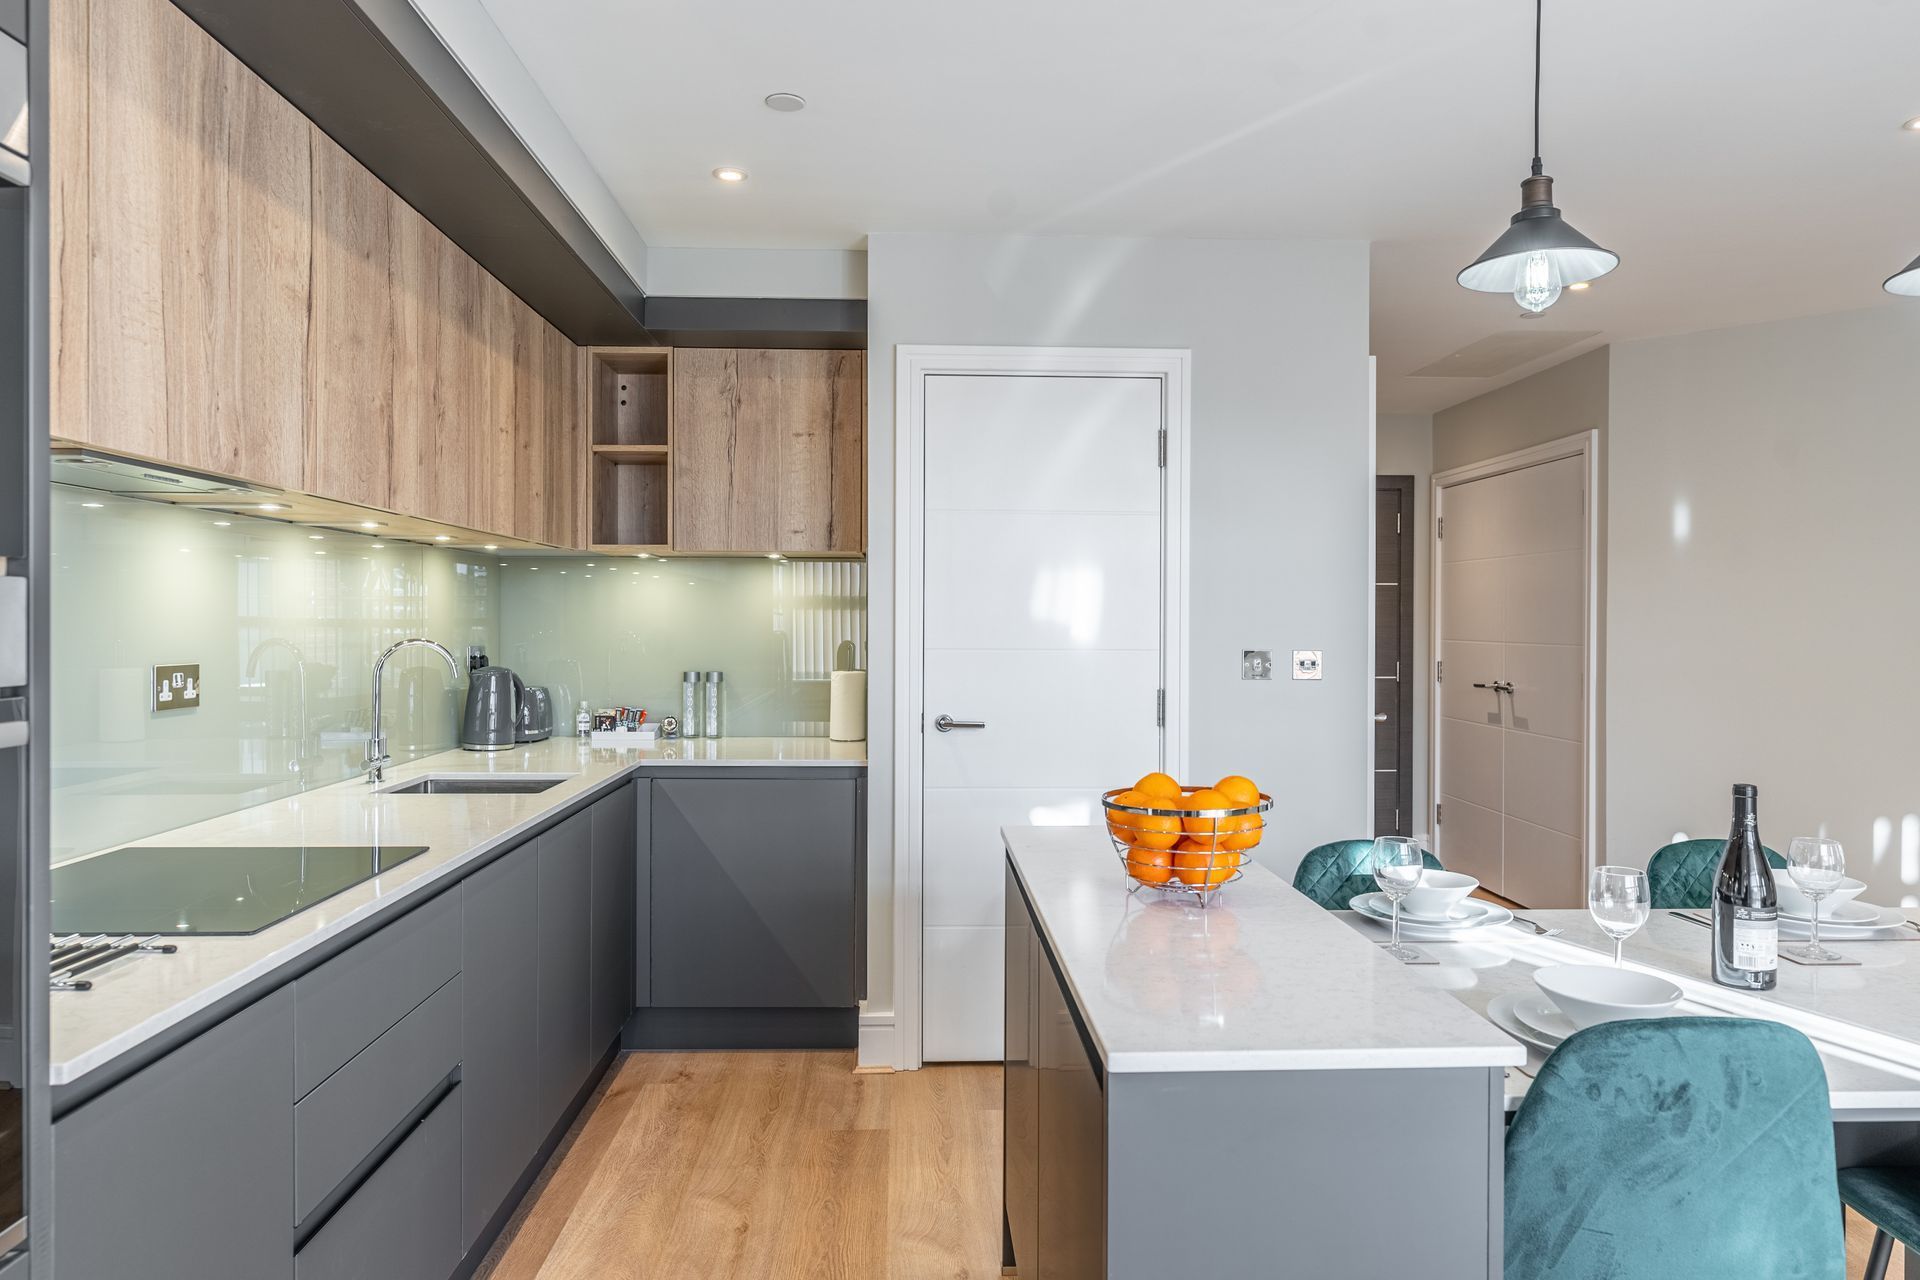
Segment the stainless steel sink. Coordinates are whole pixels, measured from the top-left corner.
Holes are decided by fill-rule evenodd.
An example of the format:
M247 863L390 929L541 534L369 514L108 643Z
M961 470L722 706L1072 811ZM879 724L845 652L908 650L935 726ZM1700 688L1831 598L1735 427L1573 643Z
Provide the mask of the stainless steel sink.
M543 792L569 779L573 775L517 775L513 776L452 774L448 775L431 775L382 789L381 794L392 795L481 795L534 794Z

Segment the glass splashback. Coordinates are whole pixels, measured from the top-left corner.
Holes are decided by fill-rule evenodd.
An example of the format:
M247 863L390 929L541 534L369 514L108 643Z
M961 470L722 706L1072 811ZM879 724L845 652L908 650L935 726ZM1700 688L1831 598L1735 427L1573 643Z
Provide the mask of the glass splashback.
M750 559L581 557L577 558L517 558L500 570L501 644L494 661L551 690L558 732L569 734L578 704L645 707L653 718L679 713L683 670L723 670L723 725L727 736L824 736L827 731L829 678L844 644L850 666L865 668L867 627L866 566L863 562Z
M352 777L361 772L368 733L371 661L390 641L414 634L441 641L462 658L468 643L498 648L499 568L493 557L189 509L55 485L52 517L52 854L54 862ZM397 762L454 746L465 691L431 652L414 649L389 662L384 707L390 750ZM199 707L153 711L150 679L157 664L199 664Z

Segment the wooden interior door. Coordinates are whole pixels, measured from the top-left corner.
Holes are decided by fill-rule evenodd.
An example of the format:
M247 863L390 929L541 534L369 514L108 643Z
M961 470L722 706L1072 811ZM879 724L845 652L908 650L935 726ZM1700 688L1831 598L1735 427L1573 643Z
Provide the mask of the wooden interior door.
M1412 740L1414 553L1414 477L1407 475L1376 476L1374 707L1373 831L1375 835L1411 835L1414 822Z

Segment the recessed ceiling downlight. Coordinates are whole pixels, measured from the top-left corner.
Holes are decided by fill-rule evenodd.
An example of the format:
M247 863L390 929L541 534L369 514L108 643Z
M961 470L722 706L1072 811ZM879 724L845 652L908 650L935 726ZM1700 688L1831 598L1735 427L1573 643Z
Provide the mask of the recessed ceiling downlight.
M719 166L712 171L712 176L720 182L730 184L736 184L744 182L748 176L747 170L734 166Z
M1920 116L1915 116L1904 121L1901 126L1904 131L1920 133Z
M806 101L801 95L789 92L776 92L768 95L763 99L765 105L774 111L790 113L805 109Z

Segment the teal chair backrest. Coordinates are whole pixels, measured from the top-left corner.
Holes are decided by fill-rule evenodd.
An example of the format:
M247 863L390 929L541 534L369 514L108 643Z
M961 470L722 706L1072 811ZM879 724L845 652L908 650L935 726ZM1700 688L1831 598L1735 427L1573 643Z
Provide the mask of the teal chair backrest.
M1717 839L1692 839L1669 844L1656 851L1647 867L1652 908L1659 910L1702 909L1710 907L1713 881L1726 841ZM1771 849L1762 847L1772 868L1783 869L1786 865L1785 859Z
M1354 897L1377 890L1371 870L1372 839L1337 841L1315 847L1306 854L1295 872L1293 886L1307 896L1329 910L1346 910ZM1442 865L1431 852L1423 852L1424 866L1441 871Z
M1520 1280L1845 1280L1845 1258L1828 1087L1821 1061L1805 1035L1778 1023L1733 1018L1673 1018L1603 1024L1572 1035L1549 1056L1508 1129L1505 1165L1505 1275Z

